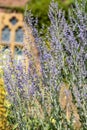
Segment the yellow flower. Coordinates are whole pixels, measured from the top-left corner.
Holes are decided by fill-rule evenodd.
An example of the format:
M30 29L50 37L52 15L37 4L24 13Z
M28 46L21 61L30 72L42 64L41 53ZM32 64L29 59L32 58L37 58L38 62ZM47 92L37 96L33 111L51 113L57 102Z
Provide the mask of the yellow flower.
M55 124L57 122L55 121L57 120L53 119L51 120L52 124Z
M51 49L50 42L48 42L47 40L46 45L49 51Z
M4 82L2 78L0 78L0 86L4 86Z
M56 121L55 119L51 117L50 120L53 125L55 125Z
M6 101L5 99L4 104L8 109L11 105L10 102L7 100Z

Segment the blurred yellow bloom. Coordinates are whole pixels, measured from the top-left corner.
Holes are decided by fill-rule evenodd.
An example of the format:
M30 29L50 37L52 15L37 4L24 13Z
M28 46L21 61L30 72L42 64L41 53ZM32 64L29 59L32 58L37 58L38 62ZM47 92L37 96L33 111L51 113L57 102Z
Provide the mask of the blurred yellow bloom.
M8 109L11 105L10 102L7 100L6 101L5 99L4 104Z
M46 44L47 48L50 50L51 49L50 42L47 41Z
M56 122L55 118L54 120L53 118L51 122L53 123L51 124L53 124L57 123Z
M3 97L5 95L6 95L5 89L4 91L3 89L1 93Z
M7 110L4 104L5 102L6 92L4 86L4 81L0 76L0 130L5 130L5 129L7 122L7 118L6 120L7 115L6 114ZM1 69L0 71L0 75L2 73Z
M56 121L55 119L51 117L50 120L53 125L55 125Z
M3 86L4 84L4 82L2 78L0 78L0 86Z

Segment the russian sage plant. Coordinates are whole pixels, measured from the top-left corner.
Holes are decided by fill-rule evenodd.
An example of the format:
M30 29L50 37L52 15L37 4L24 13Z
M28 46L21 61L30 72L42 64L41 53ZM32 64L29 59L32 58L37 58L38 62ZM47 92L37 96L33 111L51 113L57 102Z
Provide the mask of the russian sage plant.
M4 76L5 84L8 94L9 100L12 105L10 113L9 121L11 117L12 119L11 123L16 125L13 127L23 130L65 130L69 129L72 130L76 129L86 130L87 126L87 20L87 13L85 9L87 3L84 1L79 4L76 0L75 5L69 12L69 21L66 20L64 11L62 9L58 9L58 5L53 0L49 7L49 12L50 26L48 27L48 31L45 37L41 36L38 31L36 28L37 24L37 20L35 21L32 17L31 12L26 12L25 19L25 23L26 23L25 27L27 32L27 34L31 34L34 40L33 41L30 35L25 35L26 42L29 42L24 44L23 52L23 56L28 58L29 60L26 68L25 62L26 58L25 58L16 65L14 58L13 60L10 55L8 64L4 68ZM79 121L81 124L81 126L75 127L74 122L77 120L72 110L71 111L71 115L68 119L66 113L66 108L62 109L60 101L60 92L62 88L63 84L67 84L70 89L65 91L66 97L68 99L69 92L71 93L72 99L72 103L76 106L79 117ZM38 52L38 59L29 47L35 46ZM37 63L41 64L37 70ZM67 100L67 104L69 105L69 101ZM40 30L43 31L44 27Z
M73 77L72 82L76 85L73 88L73 92L75 97L78 109L79 115L80 115L80 119L82 124L82 127L84 130L87 129L87 19L86 21L87 17L87 14L86 9L87 1L80 1L81 3L79 4L76 0L75 9L76 7L75 11L74 8L71 13L70 11L70 20L71 30L73 31L74 37L75 37L78 44L77 45L77 52L73 54L74 58L74 64L75 66L73 70L72 69Z

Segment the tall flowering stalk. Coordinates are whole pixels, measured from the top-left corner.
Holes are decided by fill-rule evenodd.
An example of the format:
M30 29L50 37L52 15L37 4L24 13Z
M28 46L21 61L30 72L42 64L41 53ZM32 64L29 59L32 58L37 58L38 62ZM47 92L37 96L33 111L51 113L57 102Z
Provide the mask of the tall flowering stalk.
M72 81L75 85L75 87L73 89L74 97L75 95L76 99L78 110L80 117L80 119L82 123L82 128L85 129L87 128L87 22L86 18L87 20L87 16L86 7L87 1L80 1L81 3L79 4L76 0L75 9L76 7L75 11L74 8L71 13L70 11L70 16L71 16L70 18L71 28L78 44L78 46L77 53L73 55L75 55L74 61L73 59L75 66L73 70L72 69L73 77Z
M72 101L77 107L77 111L79 114L79 119L81 123L81 130L86 130L87 126L87 84L86 80L87 76L87 65L86 67L87 57L86 51L87 43L87 14L85 10L86 3L84 2L80 4L76 1L75 6L69 14L70 19L69 19L68 23L65 17L64 11L58 9L58 5L52 1L49 7L49 11L50 27L48 27L48 31L45 38L41 37L38 32L36 28L37 24L32 17L31 13L28 12L25 17L26 27L28 34L32 34L34 38L33 42L30 36L25 35L26 40L29 42L29 46L25 44L24 49L24 55L29 59L28 66L26 72L26 67L20 60L19 64L15 64L15 61L9 57L9 61L7 65L4 69L4 75L5 83L8 93L8 97L12 104L12 113L14 117L13 119L15 122L17 127L21 130L37 129L48 130L52 129L59 130L68 129L68 128L72 130L76 129L73 122L77 119L71 110L71 115L69 119L67 119L66 114L66 108L62 109L60 101L60 92L64 83L69 85L69 91L65 90L66 99L69 99L69 94L72 93ZM28 47L34 45L35 45L37 49L39 54L38 59L34 56L31 49ZM36 66L36 65L38 61L40 64L39 73ZM67 103L69 107L69 100L67 100Z
M31 68L30 66L27 73L26 71L26 67L21 60L18 64L15 64L15 60L11 59L11 57L9 57L8 65L4 67L4 79L6 86L6 87L8 94L7 96L11 104L12 104L11 109L12 113L8 113L11 114L11 118L14 118L10 120L14 123L12 124L16 124L16 128L17 127L22 130L22 129L25 130L29 128L28 123L29 118L28 116L29 110L28 110L30 99L32 100L32 96L34 95L36 89L37 91L38 87L39 82L38 84L38 82L37 75L34 70L34 74L30 74L32 73L30 69Z

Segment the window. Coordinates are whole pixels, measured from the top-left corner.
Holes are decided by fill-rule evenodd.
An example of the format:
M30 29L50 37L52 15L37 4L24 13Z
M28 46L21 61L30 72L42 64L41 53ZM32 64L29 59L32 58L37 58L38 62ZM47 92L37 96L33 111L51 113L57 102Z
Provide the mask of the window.
M21 27L16 30L16 34L15 41L18 42L22 43L23 41L23 36L24 34L22 28Z
M22 49L19 47L15 47L15 55L14 60L15 58L15 63L18 64L20 63L20 59L22 62L23 57L22 53Z
M10 19L11 24L14 25L19 21L14 17Z
M8 46L4 46L2 50L2 56L3 54L2 60L3 58L3 64L6 64L10 51Z
M4 29L2 31L2 38L1 36L2 41L7 42L11 41L10 40L10 28L9 30L8 26L4 27Z
M18 47L15 47L15 54L20 55L22 55L22 49Z
M10 49L9 48L8 46L4 46L2 49L2 52L4 52Z

